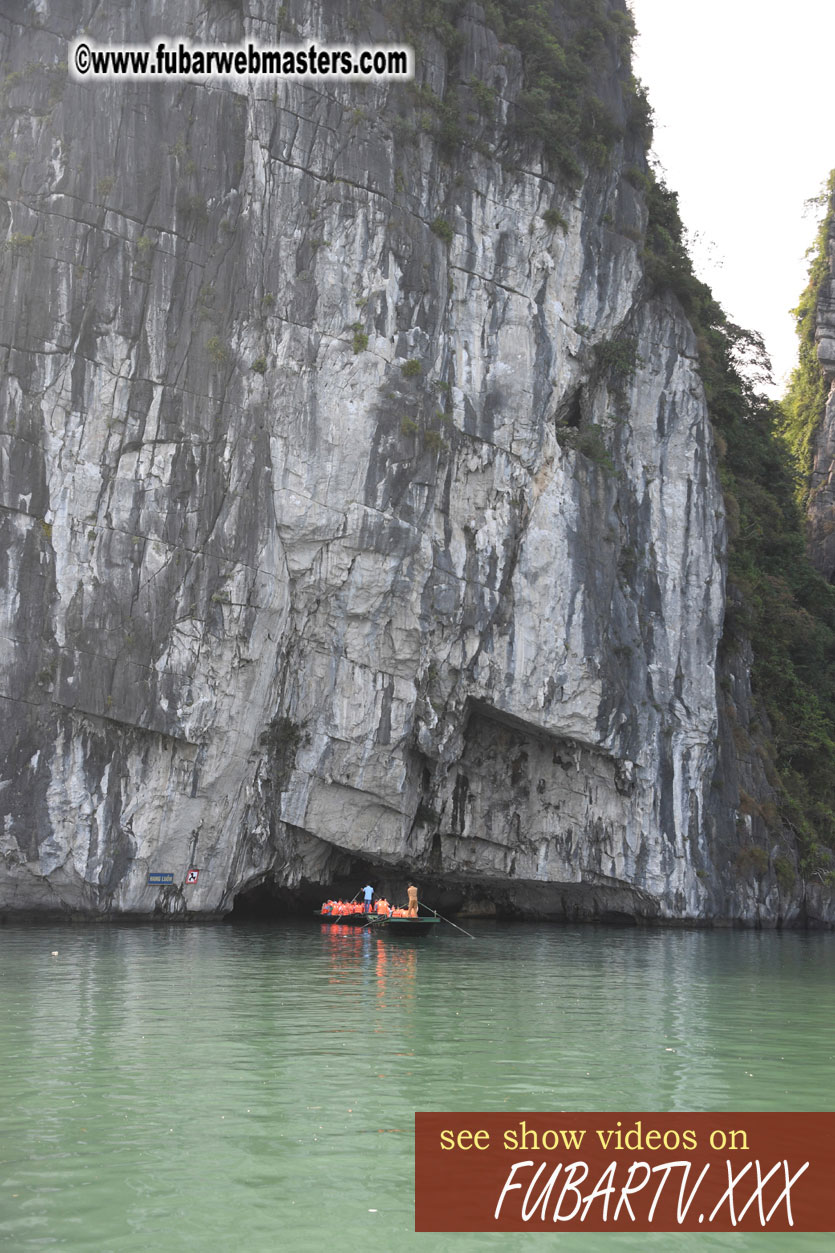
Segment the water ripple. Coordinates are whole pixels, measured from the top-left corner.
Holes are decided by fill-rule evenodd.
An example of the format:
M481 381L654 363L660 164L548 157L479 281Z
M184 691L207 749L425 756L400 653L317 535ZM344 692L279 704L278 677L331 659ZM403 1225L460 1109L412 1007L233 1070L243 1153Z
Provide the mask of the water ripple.
M5 928L0 934L0 1050L0 1234L15 1250L58 1248L75 1253L206 1250L235 1245L248 1253L275 1249L286 1232L300 1250L334 1242L340 1253L353 1253L376 1240L418 1242L425 1248L483 1248L496 1242L486 1235L423 1238L412 1233L413 1115L419 1109L593 1110L808 1109L833 1108L833 937L744 933L657 932L472 924L475 941L450 931L415 942L313 925L266 928ZM574 1236L572 1247L703 1249L774 1249L774 1237ZM794 1237L792 1248L823 1248L822 1237ZM522 1248L525 1237L502 1236L500 1249Z

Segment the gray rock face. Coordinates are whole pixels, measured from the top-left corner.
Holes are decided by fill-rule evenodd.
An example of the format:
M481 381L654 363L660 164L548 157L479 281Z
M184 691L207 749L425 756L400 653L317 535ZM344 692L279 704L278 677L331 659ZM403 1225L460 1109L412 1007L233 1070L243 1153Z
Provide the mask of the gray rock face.
M815 438L808 510L808 528L810 556L816 568L831 582L835 573L835 233L829 233L829 275L821 287L816 314L816 336L818 360L830 389L823 418Z
M88 914L214 914L230 909L235 895L265 880L288 888L328 879L358 856L389 875L430 873L549 912L593 916L612 909L658 918L776 918L782 906L722 888L713 840L737 819L734 787L719 815L710 788L718 760L717 651L723 616L724 517L693 334L674 301L644 299L639 251L646 208L622 172L633 152L567 192L533 156L501 161L474 149L452 157L419 125L409 89L387 85L69 83L65 41L84 30L100 44L183 36L202 43L277 42L276 6L150 2L137 11L78 0L7 13L0 24L5 132L2 427L0 901L5 911L66 909ZM522 85L518 54L499 46L474 5L461 23L460 82L482 79L498 94L493 136ZM348 4L293 8L302 40L345 42ZM427 35L419 75L441 97L449 68L442 46ZM392 34L377 15L371 38Z

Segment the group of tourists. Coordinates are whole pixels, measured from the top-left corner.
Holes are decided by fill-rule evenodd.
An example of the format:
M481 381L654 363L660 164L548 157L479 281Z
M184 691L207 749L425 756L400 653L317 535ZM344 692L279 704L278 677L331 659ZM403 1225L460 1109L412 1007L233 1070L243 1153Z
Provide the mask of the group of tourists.
M411 884L407 889L408 899L408 904L405 910L398 910L397 915L412 917L418 914L418 888ZM389 905L385 902L377 901L374 910L374 889L372 885L367 884L362 890L364 897L364 913L376 912L380 914L380 904Z
M385 917L418 917L418 888L411 884L407 889L409 904L405 907L393 907L385 898L376 898L373 886L369 884L362 889L363 901L359 902L355 897L353 901L331 900L324 902L321 908L321 914L342 916L360 914L372 914Z

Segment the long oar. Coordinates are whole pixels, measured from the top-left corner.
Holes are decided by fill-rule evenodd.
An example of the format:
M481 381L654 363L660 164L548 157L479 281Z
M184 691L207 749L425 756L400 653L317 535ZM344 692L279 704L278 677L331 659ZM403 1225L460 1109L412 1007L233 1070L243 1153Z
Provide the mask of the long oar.
M473 935L462 928L441 915L435 910L419 901L419 905L423 905L424 908L428 910L441 920L454 927L470 938L476 939Z

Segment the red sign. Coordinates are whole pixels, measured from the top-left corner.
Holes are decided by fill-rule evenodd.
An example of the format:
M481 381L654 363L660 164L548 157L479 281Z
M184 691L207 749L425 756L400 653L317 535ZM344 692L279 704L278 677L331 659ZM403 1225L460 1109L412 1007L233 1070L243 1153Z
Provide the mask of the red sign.
M199 870L195 868L192 868L187 871L186 880L186 884L194 884L198 882Z
M835 1229L835 1113L416 1113L415 1117L415 1231L768 1231L829 1232Z

